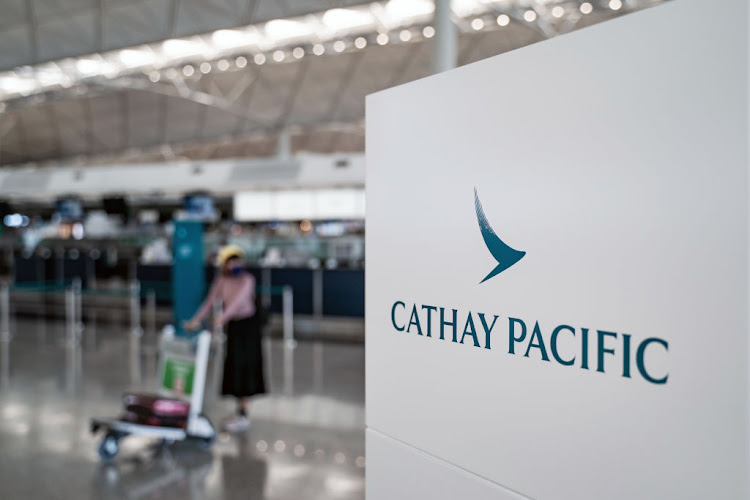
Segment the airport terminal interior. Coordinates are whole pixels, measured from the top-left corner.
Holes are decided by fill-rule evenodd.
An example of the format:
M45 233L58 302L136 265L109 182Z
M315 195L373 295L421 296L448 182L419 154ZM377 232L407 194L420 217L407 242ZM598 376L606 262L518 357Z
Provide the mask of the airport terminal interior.
M656 5L658 0L135 0L0 0L0 401L0 499L47 498L94 499L362 499L365 495L365 287L366 253L365 109L368 95ZM221 283L213 304L207 299L201 321L190 322L214 283ZM237 339L239 329L258 338L257 345ZM252 388L237 386L237 378L254 380ZM561 95L560 99L586 99L583 95Z

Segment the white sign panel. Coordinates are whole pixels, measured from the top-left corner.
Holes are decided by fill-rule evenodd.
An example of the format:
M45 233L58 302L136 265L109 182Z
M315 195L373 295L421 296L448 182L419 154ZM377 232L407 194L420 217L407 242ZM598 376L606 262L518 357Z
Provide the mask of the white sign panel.
M475 492L475 498L578 500L748 499L748 240L747 5L744 0L676 1L369 97L367 113L367 382L368 500L399 498L455 499L455 490Z
M361 189L323 189L319 190L271 191L254 191L237 193L234 198L234 216L237 221L244 221L297 220L306 219L322 220L329 219L362 219L365 215L365 192Z

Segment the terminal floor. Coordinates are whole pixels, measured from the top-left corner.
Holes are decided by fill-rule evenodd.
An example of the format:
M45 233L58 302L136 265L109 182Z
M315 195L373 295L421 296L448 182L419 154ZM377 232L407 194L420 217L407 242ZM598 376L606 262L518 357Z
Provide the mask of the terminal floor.
M90 435L89 420L91 416L113 416L119 413L121 392L131 389L148 390L155 385L156 362L150 336L144 336L139 347L124 328L87 325L80 347L66 347L63 324L24 319L13 321L13 337L10 342L0 342L0 498L7 500L43 498L77 499L291 499L364 499L364 347L360 344L302 342L294 349L285 349L279 341L266 341L266 365L271 393L254 400L251 409L252 426L248 432L240 435L221 434L212 451L204 451L191 442L182 442L162 449L146 438L127 437L117 458L111 463L102 463L96 453L99 437ZM215 423L232 411L232 402L218 397L221 349L215 350L209 369L206 412Z

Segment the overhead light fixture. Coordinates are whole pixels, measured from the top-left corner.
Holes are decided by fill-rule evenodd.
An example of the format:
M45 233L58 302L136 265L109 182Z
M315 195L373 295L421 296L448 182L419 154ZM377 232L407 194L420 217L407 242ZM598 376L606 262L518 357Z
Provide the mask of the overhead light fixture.
M211 63L207 62L203 62L202 64L201 62L199 69L202 74L208 74L211 70Z
M243 56L240 56L235 59L235 65L239 68L245 68L247 65L247 58Z
M285 39L307 36L312 34L312 30L308 24L298 21L283 19L276 19L266 23L264 29L266 35L272 38L284 40Z
M523 16L525 20L526 21L530 23L535 21L537 19L537 15L535 11L533 10L527 10L524 14Z
M475 31L479 31L484 28L484 21L480 18L476 18L471 22L471 26Z
M359 37L355 39L354 44L356 48L361 49L365 48L367 45L367 40L363 37Z
M264 54L260 53L254 56L254 62L258 65L263 65L266 61L266 57Z
M273 60L277 62L281 62L285 59L285 55L284 51L280 50L276 50L273 54Z
M304 49L301 47L296 47L292 52L293 57L297 58L295 59L300 59L304 57L305 53Z
M200 55L205 52L205 44L196 41L183 39L171 39L163 42L161 46L164 53L166 56L174 58L179 58Z
M221 48L233 48L246 46L256 42L258 39L257 35L249 33L250 32L230 29L222 29L212 33L211 38L212 43Z
M339 31L349 29L365 26L374 23L373 15L364 10L360 10L340 8L335 8L327 11L323 14L322 19L323 24L328 28L335 31Z
M509 25L510 21L510 17L506 14L502 14L498 16L496 21L499 26L504 27Z
M325 52L325 46L321 44L315 44L312 49L314 54L319 56L324 54Z
M451 9L455 15L462 18L478 14L487 9L486 4L491 2L484 0L451 0ZM531 2L526 2L524 3L528 4Z
M217 65L217 69L220 71L225 71L229 69L230 65L229 61L225 59L222 59L218 61Z
M346 48L346 44L343 40L339 40L335 42L333 47L335 51L339 53L343 52Z
M156 83L160 81L161 76L159 72L157 71L152 71L149 75L149 80L154 83Z
M435 34L435 28L431 26L428 26L424 27L422 32L424 37L430 39L428 38L432 38Z
M389 43L389 37L386 33L381 33L377 36L376 40L379 45L383 46Z
M559 19L563 17L565 13L565 9L561 6L557 5L559 6L555 6L552 10L552 16Z
M593 6L590 2L585 2L580 5L580 9L581 13L586 14L590 14L593 10Z
M101 59L85 58L76 61L76 70L80 73L87 76L92 76L94 75L111 73L114 68L110 63Z
M119 51L117 55L119 60L127 67L136 67L153 64L156 59L155 55L149 50L144 50L124 49Z
M609 5L610 9L615 10L620 10L623 6L623 2L620 0L609 0Z
M184 76L189 77L193 75L195 71L194 67L191 65L187 65L183 67L183 74Z
M34 73L34 77L38 83L44 86L63 85L67 81L67 77L59 67L55 65L43 65L45 66L38 67Z
M429 15L433 13L435 8L433 0L390 0L385 7L386 13L393 18L402 19Z
M407 29L400 31L399 37L401 41L406 42L410 41L412 37L411 31Z

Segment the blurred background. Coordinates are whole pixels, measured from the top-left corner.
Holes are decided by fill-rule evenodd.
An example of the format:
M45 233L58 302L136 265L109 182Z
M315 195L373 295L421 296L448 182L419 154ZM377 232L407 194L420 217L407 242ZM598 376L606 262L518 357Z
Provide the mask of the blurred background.
M55 496L79 498L364 498L364 448L365 98L368 94L482 59L657 4L659 0L389 0L0 0L0 352L0 493L4 499ZM242 248L269 318L263 335L269 393L252 403L252 429L239 437L222 434L211 452L182 445L156 453L135 438L114 463L101 464L87 423L91 416L117 413L124 390L153 387L157 369L158 332L173 321L184 288L175 284L180 247L174 240L183 223L198 224L200 230L189 251L200 257L194 287L203 292L215 275L214 258L221 246L232 243ZM232 409L219 395L221 345L212 351L205 410L214 419ZM587 105L585 87L576 95L559 95Z

